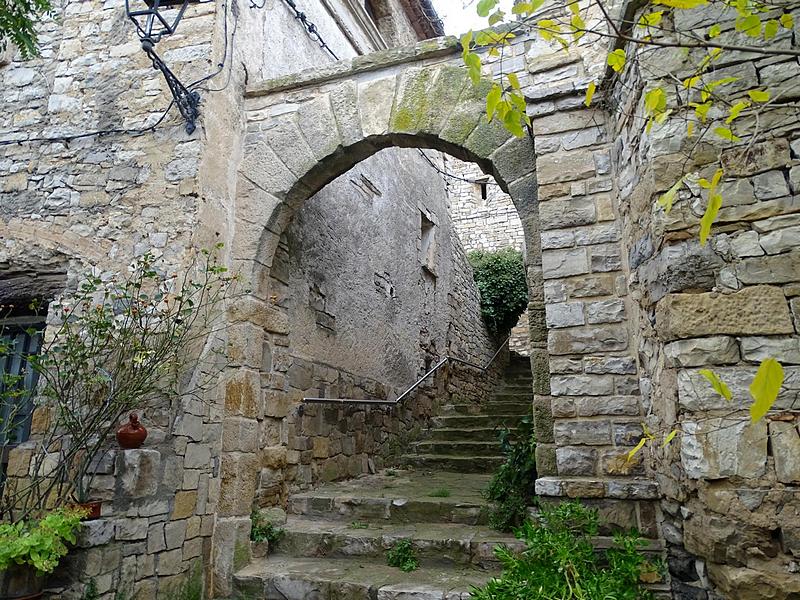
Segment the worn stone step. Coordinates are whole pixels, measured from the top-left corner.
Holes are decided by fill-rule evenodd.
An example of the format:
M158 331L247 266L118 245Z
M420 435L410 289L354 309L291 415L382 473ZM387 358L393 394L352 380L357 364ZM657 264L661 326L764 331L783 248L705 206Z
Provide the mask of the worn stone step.
M471 473L492 475L506 459L498 455L476 456L467 456L436 454L407 454L400 457L401 464L406 464L419 469L426 469L434 471L442 471L456 473Z
M255 560L234 575L234 588L239 595L256 600L425 600L433 599L468 600L472 586L482 586L497 573L465 568L429 568L425 566L408 574L379 561L323 558L299 558L272 556L265 559Z
M472 525L483 525L487 523L487 504L481 492L488 486L490 476L479 474L466 474L454 472L425 473L416 471L386 469L381 473L324 485L314 490L291 495L288 502L288 510L290 514L345 522L362 521L396 523L458 523ZM446 497L437 497L430 494L446 488L450 494Z
M519 422L520 415L510 414L496 414L466 415L445 415L434 417L432 420L436 427L446 428L450 429L479 427L483 428L492 427L516 427Z
M427 440L415 443L413 447L416 452L420 454L443 455L450 455L462 457L470 457L495 456L501 454L499 441L495 439L490 441L477 441L473 440L461 441L445 441Z
M500 431L500 427L475 427L473 428L456 428L452 429L446 428L432 429L427 440L431 441L497 441Z
M531 411L531 402L520 402L495 399L483 406L472 404L455 404L443 406L442 411L444 415L454 414L473 415L491 414L496 413L514 415L525 414Z
M284 535L270 550L275 554L299 557L348 558L356 557L382 560L398 540L409 539L422 566L469 565L482 569L497 568L497 560L494 554L494 548L501 544L516 550L522 550L524 545L511 535L498 533L486 527L447 523L421 523L399 524L370 521L354 521L349 523L338 521L310 519L305 517L291 516L283 527Z

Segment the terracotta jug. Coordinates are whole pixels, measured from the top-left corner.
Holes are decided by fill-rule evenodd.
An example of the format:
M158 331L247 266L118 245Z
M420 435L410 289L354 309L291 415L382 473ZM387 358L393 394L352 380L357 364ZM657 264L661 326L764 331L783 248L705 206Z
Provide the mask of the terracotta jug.
M129 422L121 426L116 433L116 437L119 444L123 449L135 449L141 447L147 436L147 429L139 422L137 413L131 413L129 416Z

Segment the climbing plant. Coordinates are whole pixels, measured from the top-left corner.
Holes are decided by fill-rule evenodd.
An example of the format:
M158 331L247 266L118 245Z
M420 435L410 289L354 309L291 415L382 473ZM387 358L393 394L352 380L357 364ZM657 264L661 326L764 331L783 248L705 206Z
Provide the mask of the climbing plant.
M481 295L481 313L490 331L495 334L502 334L507 332L515 325L527 306L528 293L522 253L512 248L506 248L495 252L473 251L468 254L468 259L473 268L474 278Z
M39 54L38 37L35 27L38 21L44 16L52 13L52 5L50 0L0 0L0 52L4 51L10 42L18 48L23 58L30 58Z

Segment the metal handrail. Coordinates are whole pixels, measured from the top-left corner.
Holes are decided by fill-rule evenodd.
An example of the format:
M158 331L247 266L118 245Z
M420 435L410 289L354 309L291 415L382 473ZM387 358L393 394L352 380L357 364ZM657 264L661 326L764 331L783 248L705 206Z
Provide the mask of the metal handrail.
M440 368L450 361L474 368L486 372L496 359L511 338L510 334L500 345L486 365L482 366L459 358L447 355L394 400L368 399L336 398L318 398L304 397L302 402L307 403L361 404L397 406L405 398Z

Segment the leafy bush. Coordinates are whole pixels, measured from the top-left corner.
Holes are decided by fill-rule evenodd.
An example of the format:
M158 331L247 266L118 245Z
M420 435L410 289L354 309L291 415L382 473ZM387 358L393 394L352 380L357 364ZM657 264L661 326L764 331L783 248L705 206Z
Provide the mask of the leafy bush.
M51 573L68 551L65 541L72 544L76 543L76 533L82 518L87 515L87 509L61 508L51 512L39 520L31 520L0 524L0 572L12 565L28 565L33 567L40 573Z
M255 509L251 514L251 524L250 540L256 542L262 542L266 541L270 545L276 544L282 537L285 533L283 529L276 527L257 511Z
M528 303L528 293L522 253L512 248L507 248L496 252L473 251L468 254L468 259L473 268L474 277L481 296L481 313L490 331L495 334L507 333L517 322Z
M419 566L419 562L410 539L403 539L396 542L387 554L387 565L398 568L404 572L410 572L416 570Z
M639 551L645 543L635 531L614 535L614 546L598 554L589 539L598 533L597 513L576 502L568 502L551 509L543 510L537 522L527 521L516 531L517 537L525 542L527 548L519 554L499 545L494 552L503 565L503 575L490 581L482 588L472 588L471 600L518 600L524 598L549 598L563 600L643 600L652 598L652 594L642 586L642 578L651 576L658 567Z
M532 503L535 493L536 468L532 418L527 416L521 419L514 434L507 428L500 431L499 438L501 449L506 459L494 475L485 493L486 498L493 503L490 519L491 526L500 531L510 531L525 520L528 506Z

